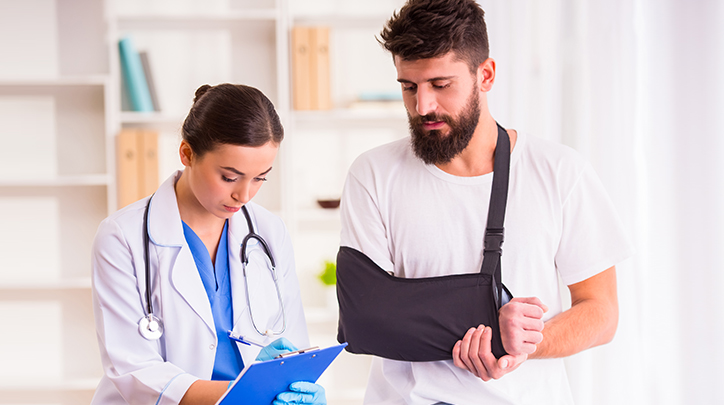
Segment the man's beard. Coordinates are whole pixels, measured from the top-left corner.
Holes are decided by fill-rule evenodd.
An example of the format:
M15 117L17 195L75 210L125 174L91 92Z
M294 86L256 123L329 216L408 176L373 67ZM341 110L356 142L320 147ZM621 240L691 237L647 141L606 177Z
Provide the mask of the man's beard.
M444 164L449 162L463 151L468 145L479 122L480 112L479 99L474 88L465 107L456 120L448 115L438 115L433 113L422 116L411 117L408 111L409 125L413 150L414 154L428 164ZM442 134L440 130L424 131L423 123L429 121L443 121L450 127L447 135Z

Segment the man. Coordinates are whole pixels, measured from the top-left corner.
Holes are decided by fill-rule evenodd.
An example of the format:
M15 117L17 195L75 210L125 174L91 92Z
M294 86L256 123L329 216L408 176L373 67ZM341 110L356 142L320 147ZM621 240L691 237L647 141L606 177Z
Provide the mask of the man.
M511 156L501 280L515 297L499 310L500 335L507 354L497 359L491 352L491 328L474 324L452 348L449 361L411 362L374 358L364 403L375 404L568 404L572 402L562 358L612 340L618 321L615 264L630 256L631 248L614 209L593 169L573 150L509 129ZM411 137L372 150L359 157L350 169L343 194L341 246L359 250L382 269L405 279L480 272L498 126L489 111L486 94L495 83L496 63L488 57L488 44L483 10L472 0L410 0L390 19L381 34L381 44L392 54L409 119ZM562 311L558 277L569 287L573 307ZM416 302L398 302L394 305L414 306Z

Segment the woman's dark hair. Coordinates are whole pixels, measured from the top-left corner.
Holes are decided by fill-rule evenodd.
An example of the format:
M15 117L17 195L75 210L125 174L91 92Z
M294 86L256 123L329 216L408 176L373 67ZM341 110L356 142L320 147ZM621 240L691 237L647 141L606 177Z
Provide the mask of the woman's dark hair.
M228 144L255 147L261 146L270 141L279 144L284 136L284 131L277 113L271 101L259 90L250 86L230 84L226 83L215 86L204 85L198 88L195 93L194 103L182 126L182 137L190 146L195 155L201 156L210 151L220 144Z
M489 48L487 31L482 8L473 0L408 0L406 4L388 20L378 39L381 45L393 55L409 61L439 57L453 51L458 59L467 63L472 73L489 57Z

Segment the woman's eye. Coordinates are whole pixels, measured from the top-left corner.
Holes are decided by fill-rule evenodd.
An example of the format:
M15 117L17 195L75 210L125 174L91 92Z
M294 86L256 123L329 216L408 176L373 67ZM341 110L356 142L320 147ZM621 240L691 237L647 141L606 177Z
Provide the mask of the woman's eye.
M259 182L263 182L267 181L267 178L260 177L256 177L254 180Z
M222 177L223 181L228 182L235 182L236 180L236 178L229 178L225 176L222 175Z

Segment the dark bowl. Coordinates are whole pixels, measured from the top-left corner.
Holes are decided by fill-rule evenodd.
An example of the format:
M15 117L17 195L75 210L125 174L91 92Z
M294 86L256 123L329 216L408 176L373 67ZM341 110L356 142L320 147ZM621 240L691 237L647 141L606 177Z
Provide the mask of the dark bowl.
M321 208L330 209L338 208L340 204L340 199L335 199L331 200L317 200L317 202Z

